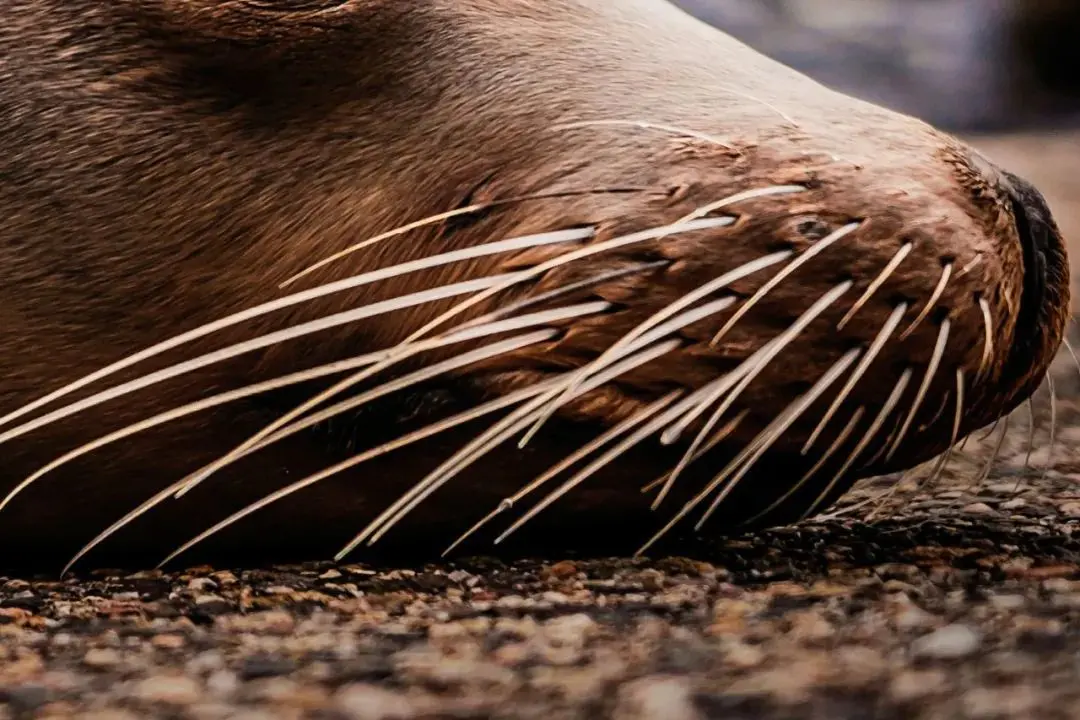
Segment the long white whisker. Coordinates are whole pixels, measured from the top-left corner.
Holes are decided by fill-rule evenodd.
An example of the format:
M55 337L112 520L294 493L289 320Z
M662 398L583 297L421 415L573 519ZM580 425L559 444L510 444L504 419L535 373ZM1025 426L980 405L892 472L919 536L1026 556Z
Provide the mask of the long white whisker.
M692 212L682 218L677 222L687 222L701 218L736 203L763 197L800 193L808 191L805 186L797 185L786 185L784 186L773 186L742 192L697 208Z
M1028 417L1029 421L1028 434L1027 451L1024 464L1025 470L1030 469L1031 465L1031 457L1034 450L1035 441L1036 423L1034 403L1033 396L1029 396L1027 401Z
M993 335L993 322L991 310L989 303L985 298L980 297L978 302L984 319L984 341L983 352L977 377L982 377L989 369L993 360L993 352L994 348Z
M189 478L199 476L199 482L228 464L327 420L360 407L378 398L407 386L491 356L486 348L438 364L384 384L290 423L250 445L236 449L229 455L204 468ZM426 341L419 342L411 346L416 353L447 345L480 338L490 335L602 312L610 306L605 300L587 303L544 311L478 326L474 326ZM514 348L489 346L494 355L504 354ZM191 484L178 493L178 498L196 485ZM555 331L542 331L548 340L555 335Z
M699 449L691 461L697 460L713 449L721 442L732 434L750 414L750 410L744 410L713 435L708 442ZM642 487L640 493L646 494L663 485L671 475L670 471ZM664 497L658 496L651 506L651 510L657 510Z
M369 545L376 542L397 523L422 501L448 482L456 475L534 419L536 412L550 396L545 393L495 425L477 438L441 465L407 492L371 523L335 556L339 560L347 555L358 545L366 540ZM584 394L634 368L647 363L679 347L681 343L677 340L659 344L613 366L583 385L578 392Z
M816 499L801 516L801 520L811 516L860 456L879 433L887 418L896 407L913 374L910 368L905 370L897 384L873 421L848 458L829 483Z
M865 407L860 405L837 437L815 464L801 477L799 481L780 497L763 510L748 520L746 524L752 524L784 503L802 487L813 476L818 472L847 441L854 431L865 413Z
M238 356L313 333L355 322L362 319L425 303L472 292L497 284L504 276L500 275L443 286L339 313L269 334L204 355L141 377L101 392L0 433L0 444L62 419L122 396L153 385Z
M938 283L924 307L912 322L900 335L898 339L902 341L908 337L926 318L940 299L944 292L952 275L954 264L950 262L943 266L942 274Z
M383 353L371 353L284 376L279 378L211 396L159 414L106 435L73 450L44 466L24 480L6 496L0 504L0 512L20 493L43 476L70 462L95 450L144 431L193 414L239 400L278 389L367 365L379 359Z
M853 285L850 280L836 286L824 295L783 333L777 339L776 345L784 345L797 335L811 322L838 300ZM641 554L654 544L703 501L708 498L724 478L715 479L700 493L684 505L682 509L657 533L636 553ZM695 445L700 445L699 441L711 428L719 418L720 410L712 416L706 429L699 433L695 441ZM747 450L756 449L756 444L752 441L748 448L744 450L740 457L747 453ZM720 476L726 475L734 465L734 460ZM667 485L672 484L673 478L668 478ZM768 363L767 359L761 367Z
M872 342L867 352L853 371L848 381L842 388L802 448L801 454L805 455L820 436L830 421L868 369L871 364L877 357L900 323L908 307L906 303L900 303L895 309L875 338Z
M903 245L877 277L871 282L862 296L856 301L848 312L837 325L837 330L842 330L854 317L858 312L874 295L888 279L910 253L914 247L913 243L908 242Z
M138 433L195 413L262 393L371 364L385 357L384 351L360 356L347 360L329 364L209 397L154 416L116 431L83 445L53 461L25 479L0 502L0 512L19 494L40 478L76 458ZM443 345L507 331L543 324L588 313L602 311L607 304L601 301L527 315L507 321L497 322L440 338L428 343L424 348L431 349ZM361 404L354 399L288 427L254 448L259 449L343 412L353 409Z
M631 416L580 448L531 482L513 495L505 498L494 509L451 544L443 553L444 557L502 513L508 510L527 496L583 459L641 424L676 400L684 391L676 390ZM616 457L618 453L608 453L608 463Z
M939 459L927 480L924 486L931 487L935 484L951 458L958 440L962 418L964 399L964 372L961 368L956 370L957 392L951 441L948 449Z
M659 310L624 335L607 349L597 358L572 375L563 396L552 402L547 411L522 439L520 444L523 447L562 403L565 397L572 393L581 382L591 374L623 356L628 345L685 308L736 281L782 261L794 253L790 251L781 251L744 264L702 285ZM735 298L725 298L727 305L717 307L716 313L735 303Z
M800 519L808 518L839 482L867 447L881 431L881 427L892 413L912 378L912 369L908 368L902 374L886 401L861 439L840 469L814 502L807 510Z
M764 455L803 414L815 402L824 394L855 361L861 353L857 348L848 352L827 371L810 390L795 401L750 444L755 448L724 488L716 497L697 524L695 530L699 531L741 481ZM736 467L733 461L732 470Z
M232 462L243 453L270 435L318 405L387 367L415 353L414 342L453 317L506 289L554 268L593 254L667 235L730 225L733 218L703 220L674 227L669 225L615 238L573 251L527 269L502 276L505 280L490 286L451 308L411 334L398 344L383 362L348 378L303 403L268 425L230 452L187 478L177 496L185 494L222 467Z
M525 309L572 293L578 290L594 286L630 275L646 272L670 265L670 261L663 260L654 262L635 265L600 274L535 295L526 297L516 302L510 303L484 315L460 324L458 328L467 329L473 326L489 323L506 317Z
M945 351L951 328L951 321L946 317L941 324L938 338L924 377L914 401L897 436L893 442L886 456L886 461L890 460L902 443L924 400L938 368Z
M20 417L92 383L167 351L225 329L279 310L405 274L474 258L534 247L587 240L594 236L595 231L591 229L572 229L505 240L453 251L365 273L293 294L241 311L173 337L138 352L71 383L0 418L1 427Z
M408 343L424 335L450 318L508 288L542 274L552 269L563 266L582 258L652 240L666 238L672 235L732 226L735 221L734 217L726 216L718 218L702 218L686 222L680 221L616 237L570 252L514 274L502 285L495 286L479 293L450 309L413 333L403 342ZM786 186L774 186L766 188L748 191L730 196L721 201L730 204L746 199L756 198L769 194L782 194L788 191Z
M854 222L842 227L809 247L768 281L732 315L711 340L711 345L715 346L724 335L732 329L737 322L770 292L794 272L827 249L859 228L862 223Z
M695 391L679 404L688 410L661 435L661 442L664 446L676 443L691 424L714 403L740 381L776 343L778 339L772 338L735 368Z
M1003 419L1002 428L992 453L978 477L975 484L976 487L980 487L989 477L995 462L1000 455L1009 430L1009 422L1010 416L1006 415Z
M752 355L743 365L747 366L738 383L721 403L693 441L667 482L661 496L665 496L702 443L708 436L721 418L759 374L815 320L828 309L846 292L854 285L851 281L845 281L824 295L807 310L788 328L763 348L764 352ZM672 430L681 431L682 426L673 426ZM740 367L730 374L740 373ZM712 404L710 399L705 402Z
M551 131L559 131L598 126L626 126L659 131L680 136L698 139L708 143L731 149L731 144L711 135L676 126L645 121L623 120L610 119L612 120L601 120L579 121L558 124L551 127Z
M1050 410L1050 422L1048 444L1047 460L1040 479L1040 483L1044 483L1048 475L1049 471L1053 465L1053 455L1055 447L1056 437L1057 415L1057 397L1056 393L1055 382L1051 373L1047 372L1046 377L1049 392Z
M191 548L255 512L326 479L374 458L466 423L515 404L541 393L553 381L548 381L517 391L441 421L354 456L278 490L236 512L190 540L173 552L157 566L162 567Z

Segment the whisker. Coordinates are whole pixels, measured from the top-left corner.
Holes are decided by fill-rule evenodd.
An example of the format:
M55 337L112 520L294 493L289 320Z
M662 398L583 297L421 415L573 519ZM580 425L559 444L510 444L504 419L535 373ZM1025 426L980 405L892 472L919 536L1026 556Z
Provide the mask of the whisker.
M818 460L800 479L797 483L779 498L759 513L748 520L746 524L752 524L774 510L785 502L813 476L817 474L840 448L844 445L852 434L865 413L865 407L860 406L851 417L847 424L826 451Z
M361 543L366 541L370 545L375 543L398 522L420 503L472 463L492 450L499 444L534 420L536 410L542 406L549 396L545 393L495 425L463 448L403 495L366 527L344 548L335 557L339 560L347 555ZM619 363L591 379L577 391L584 394L625 373L636 367L643 365L679 347L681 343L676 340L659 344Z
M952 457L958 440L962 418L964 399L964 372L961 368L956 370L957 392L953 425L950 445L946 452L942 454L924 485L926 487L934 486Z
M976 481L975 487L980 487L989 477L995 462L1000 455L1009 430L1009 422L1010 416L1006 415L1003 419L1002 428L997 441L990 457L985 464ZM999 423L995 423L994 425L995 429Z
M799 519L804 520L812 515L831 492L873 440L879 433L887 418L897 406L913 374L912 370L908 367L905 371L868 429L843 465L830 482Z
M977 266L983 261L983 254L980 252L957 273L957 277L961 277L965 275Z
M513 495L503 499L492 511L462 535L443 552L444 557L502 513L510 509L517 503L581 460L649 419L676 400L684 391L676 390L632 415L554 466ZM583 473L593 474L597 470L606 465L631 447L637 442L625 442L592 463L575 478L579 483L584 480ZM496 544L502 541L509 533L518 528L556 499L549 494L550 500L546 499L523 518L512 529L496 540ZM566 492L571 488L564 485Z
M542 274L555 268L563 266L585 257L651 240L666 238L671 235L732 226L737 218L730 216L716 218L703 218L686 222L678 222L628 234L595 243L575 251L571 251L527 269L511 274L504 284L493 286L454 306L413 333L402 342L406 344L424 335L452 317L508 288ZM740 198L759 197L765 194L786 192L786 186L774 186L769 188L747 191L728 197L730 203Z
M374 367L345 379L327 390L306 401L265 427L229 453L187 478L177 497L181 496L271 434L311 409L385 368L415 353L413 346L417 340L455 316L508 288L577 259L609 250L673 234L728 226L735 221L732 217L706 219L676 226L667 225L613 238L560 256L527 269L502 276L503 282L493 284L446 311L411 334L389 352L386 359Z
M905 471L892 485L888 490L879 496L871 499L877 501L875 505L872 509L864 518L864 522L868 524L873 523L892 497L899 491L907 480L914 477L917 473L918 467ZM920 483L916 483L916 490L920 485Z
M227 462L220 459L216 462L217 466L209 465L188 478L206 473L199 482L228 464L332 418L360 407L378 398L424 380L483 359L518 349L518 346L500 345L480 349L388 382L288 424L247 447L235 450ZM610 306L605 300L540 312L469 328L412 345L416 354L438 347L499 333L602 312ZM557 336L556 331L544 330L545 340ZM186 486L178 498L192 489ZM504 342L514 343L516 339ZM526 343L533 344L539 340Z
M732 434L750 414L750 410L744 410L714 434L696 453L692 461L700 458L712 450L721 442ZM640 493L646 494L663 485L671 475L670 471L642 487ZM651 510L657 510L663 499L661 494L652 503Z
M95 450L152 428L198 412L277 389L346 371L371 363L381 357L381 353L372 353L288 375L268 381L211 396L179 407L125 427L78 447L44 466L24 480L0 501L0 512L20 493L43 476L70 462Z
M1035 443L1036 421L1035 417L1034 398L1029 396L1026 405L1027 405L1029 422L1028 433L1027 451L1024 465L1026 471L1031 468L1031 457L1034 450Z
M505 205L521 203L531 201L607 193L615 191L620 192L630 191L635 189L598 189L596 190L549 192L514 197L482 203L478 203L429 216L366 239L315 263L281 283L279 287L284 288L320 269L359 251L378 243L422 228L459 217L473 214ZM556 232L575 232L572 230Z
M1070 355L1079 374L1080 374L1080 361L1075 350L1067 337L1062 337L1062 343Z
M504 276L493 276L439 287L371 304L271 333L177 364L98 393L0 433L0 444L113 399L220 362L292 339L354 322L358 320L429 302L469 293L498 283ZM393 350L386 350L384 357L391 354Z
M1049 392L1050 412L1050 420L1047 459L1040 479L1040 483L1044 483L1048 476L1050 470L1053 465L1053 454L1055 449L1057 418L1057 398L1055 382L1051 373L1047 371L1046 378Z
M802 448L801 454L806 455L810 449L817 440L840 407L866 372L871 364L877 357L898 326L907 310L908 304L901 302L894 310L871 344L865 355L853 371L849 379L842 388Z
M734 149L731 144L711 135L676 126L645 121L623 120L603 120L577 121L568 123L563 123L552 126L551 131L559 131L589 127L602 126L624 126L635 127L640 129L655 130L671 134L697 139L729 149Z
M152 428L201 411L284 387L371 364L384 356L386 352L376 352L306 370L199 400L133 424L83 445L53 461L25 479L0 502L0 512L19 494L40 478L73 460L100 448ZM601 312L608 303L594 302L526 315L510 320L496 322L432 340L424 345L424 350L499 333L548 323L590 312ZM289 427L255 447L259 449L362 404L356 397ZM365 402L374 398L366 396Z
M858 312L874 295L888 279L910 253L914 247L914 243L908 242L903 245L877 277L871 282L862 296L856 301L848 312L837 325L837 330L842 330L854 317Z
M65 576L76 563L107 539L126 526L169 498L181 484L183 481L177 481L159 492L107 528L76 553L61 571L60 576Z
M890 460L902 443L924 400L930 385L933 380L945 351L951 327L951 321L946 317L942 322L935 347L922 382L911 408L898 434L886 455L886 461Z
M266 438L326 400L343 392L383 370L419 352L423 345L415 342L422 333L415 333L388 351L385 357L377 364L348 377L297 406L264 427L235 448L210 464L190 475L177 495L178 498L189 492L222 468L230 464L257 445ZM502 279L518 277L521 273L513 273L497 277ZM487 289L502 287L502 284L488 284ZM467 332L459 327L458 332ZM473 295L473 299L479 296Z
M736 194L720 200L709 203L698 208L689 214L681 218L678 222L687 222L701 218L738 202L769 196L792 194L806 192L807 188L801 185L786 185L782 186L773 186L751 190Z
M942 296L950 280L954 265L950 262L943 266L942 273L938 283L924 307L912 322L901 334L898 339L902 341L912 334L917 327L925 320Z
M552 384L553 380L522 389L435 423L352 457L282 488L241 509L190 540L166 557L157 567L164 566L193 547L246 517L274 503L330 477L377 457L505 408L539 394Z
M755 439L750 446L758 446L714 500L697 524L695 530L700 531L723 502L764 455L803 414L815 402L824 394L855 361L861 353L857 348L849 351L824 374L810 390L790 405L760 436L760 440ZM735 464L734 460L730 467L734 470Z
M595 360L589 363L571 376L562 397L556 398L542 417L521 440L519 446L524 447L546 421L585 378L625 355L627 348L653 328L664 327L663 322L692 304L738 280L780 262L791 255L792 251L781 251L744 264L702 285L659 310L620 338L608 348ZM720 312L736 302L735 298L723 298L720 302L727 301L726 304L712 304L716 309L706 315L701 315L699 319Z
M540 246L583 241L594 237L595 230L589 228L559 231L510 239L453 251L365 273L276 299L233 314L165 340L107 366L0 417L0 427L41 407L97 381L152 357L222 330L282 309L405 274L474 258Z
M979 437L979 443L983 442L987 439L997 430L1003 419L1004 418L998 418L990 427L985 434ZM1005 420L1007 421L1008 416L1005 416Z
M682 470L686 467L694 453L722 417L759 374L817 318L836 303L839 298L853 286L852 281L845 281L824 295L809 308L788 328L762 349L765 352L756 353L741 364L747 368L742 377L699 432L665 486L662 496L666 495ZM683 426L674 426L668 433L677 428L681 431ZM731 374L739 373L741 368L737 368ZM710 399L705 402L710 404L714 400Z
M738 461L756 448L756 440L750 443L732 463L700 493L684 505L682 509L641 548L637 554L642 554L665 535L715 490ZM811 322L832 305L854 285L850 280L836 286L817 301L790 327L777 338L777 345L786 344ZM700 445L700 440L708 433L719 418L721 407L712 417L706 427L697 436L691 451ZM673 477L669 477L664 488L669 488L673 483ZM768 363L767 359L761 367Z
M734 386L754 367L755 363L775 345L777 338L772 338L735 368L696 390L679 404L686 407L686 412L661 435L661 445L671 445L677 442L690 425L714 403Z
M990 368L993 358L994 343L993 342L993 322L991 310L989 303L984 297L980 297L978 303L983 315L985 336L984 341L983 352L977 376L981 378Z
M579 281L562 286L546 292L524 298L520 300L501 307L491 312L468 321L457 326L458 329L465 329L499 320L522 310L572 293L578 290L595 286L630 275L647 272L669 266L672 261L664 260L654 262L638 264L589 277Z
M736 311L714 336L710 344L714 347L724 335L751 309L784 280L809 261L860 227L862 223L854 222L842 227L809 247L768 281Z

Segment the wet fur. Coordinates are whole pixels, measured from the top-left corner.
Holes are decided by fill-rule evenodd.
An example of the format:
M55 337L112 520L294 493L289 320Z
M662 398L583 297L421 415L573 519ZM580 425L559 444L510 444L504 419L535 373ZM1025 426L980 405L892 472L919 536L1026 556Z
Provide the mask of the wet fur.
M1017 214L1041 201L959 142L917 121L829 91L657 0L612 3L581 0L361 0L296 2L12 0L0 32L0 415L147 345L283 294L280 283L354 242L453 207L542 193L551 197L505 204L390 239L304 278L303 288L463 246L568 227L596 227L600 239L669 223L708 203L753 188L800 183L805 193L755 199L724 209L738 220L728 229L675 235L566 266L471 309L460 321L525 296L635 263L670 262L666 267L604 283L560 303L596 296L614 303L610 312L565 324L559 340L498 359L250 456L179 501L167 503L97 549L93 563L152 563L204 527L283 484L449 412L586 362L654 312L722 272L782 247L803 252L830 230L853 220L864 226L770 293L715 349L708 345L726 314L683 330L684 347L566 409L521 452L512 441L441 491L392 533L389 552L433 553L515 489L603 430L675 387L696 388L737 364L838 282L854 278L856 287L760 376L737 406L752 412L733 437L679 480L664 512L652 514L638 488L674 466L683 450L647 443L557 504L518 539L518 549L631 551L845 351L873 338L896 301L925 302L947 262L974 268L948 286L931 320L889 348L844 405L876 407L907 365L920 379L946 312L954 322L946 364L918 420L928 422L953 388L952 368L978 369L985 332L975 293L992 303L996 354L964 410L965 435L1021 403L1037 385L1060 340L1068 303L1067 262L1049 215L1041 248L1023 247ZM41 480L0 515L3 565L53 569L116 518L162 487L221 455L309 395L300 389L195 416L99 451ZM105 405L0 446L4 490L58 455L116 428L208 394L394 344L453 304L442 301L271 348ZM225 561L325 557L486 424L481 422L335 477L249 518L187 555ZM267 316L126 371L106 386L223 345L338 311L439 284L530 266L565 250L547 247L418 273ZM817 418L810 418L778 444L710 526L721 532L766 506L802 474L807 461L794 455ZM863 475L909 466L944 451L951 442L949 412L925 432L911 434L895 461L858 470ZM914 251L841 333L834 326L901 245L911 240ZM721 141L616 125L554 130L559 123L609 119L675 123ZM770 522L796 518L821 487L808 488ZM749 298L774 269L735 283L730 290ZM1024 278L1040 252L1047 275L1037 291Z

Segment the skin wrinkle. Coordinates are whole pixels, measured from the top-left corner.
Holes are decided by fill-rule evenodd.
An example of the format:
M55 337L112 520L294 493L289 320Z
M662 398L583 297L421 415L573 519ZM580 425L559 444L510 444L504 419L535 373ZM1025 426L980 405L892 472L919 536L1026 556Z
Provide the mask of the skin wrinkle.
M961 435L994 419L1029 396L1059 342L1068 301L1068 269L1049 217L1045 290L1025 298L1025 252L1016 214L1033 213L1040 200L1019 193L1013 180L954 139L919 121L828 90L659 0L328 0L237 2L210 0L12 0L0 35L0 416L156 342L297 290L481 243L570 228L595 228L594 244L671 223L708 204L755 189L799 185L804 192L744 199L709 216L731 216L731 226L652 238L553 268L466 310L433 333L535 295L635 264L668 263L584 288L543 307L605 299L611 311L558 324L559 336L465 368L261 452L152 514L94 552L95 561L137 562L292 480L477 403L584 366L645 319L720 274L784 248L803 253L825 234L853 221L862 226L774 287L711 349L708 342L739 305L679 330L680 348L565 405L522 452L514 439L422 505L393 534L394 542L438 549L477 519L445 508L487 507L600 433L675 389L697 390L743 362L830 288L852 279L852 291L771 362L730 411L748 416L715 450L689 466L668 506L678 508L847 351L870 342L900 299L909 303L904 328L940 281L943 257L972 272L951 277L935 309L910 337L890 342L837 415L874 414L905 367L926 368L944 312L952 322L948 348L913 428L927 422L960 367L969 379ZM49 567L158 490L209 463L327 386L313 383L199 414L80 459L31 489L0 516L0 548L34 545L29 564ZM58 456L106 433L195 399L396 344L462 300L451 298L377 316L217 365L2 444L1 492ZM212 558L327 554L487 426L475 423L315 486L204 544ZM554 260L573 246L535 248L424 270L280 311L164 354L56 402L56 406L213 350L329 315L445 284L523 270ZM637 488L672 468L686 445L664 449L651 440L545 511L523 532L551 543L548 515L573 547L604 534L626 553L656 527ZM826 395L780 438L726 505L735 521L761 511L819 458L792 459L832 398ZM513 200L395 236L328 264L283 290L280 283L358 242L455 207ZM904 441L896 462L911 463L937 456L951 442L951 417ZM841 331L835 325L907 240L913 250ZM469 344L425 353L370 378L375 384L476 348ZM991 303L995 351L985 380L976 379L986 325L974 292ZM724 292L750 298L783 265L733 282ZM799 514L823 487L810 484L774 522ZM827 449L844 425L838 421L817 445ZM603 120L631 123L558 128L562 124ZM596 533L606 513L615 520L613 533ZM731 526L720 507L711 528ZM831 480L837 461L817 474Z

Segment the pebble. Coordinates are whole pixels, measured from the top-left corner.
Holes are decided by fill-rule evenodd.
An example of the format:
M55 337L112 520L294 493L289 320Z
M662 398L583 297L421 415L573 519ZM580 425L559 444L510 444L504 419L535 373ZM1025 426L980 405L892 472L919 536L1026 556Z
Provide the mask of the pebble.
M665 720L704 720L692 701L692 686L686 678L654 676L633 681L622 686L617 693L615 708L612 714L613 720L657 720L661 718Z
M147 702L175 705L190 705L198 701L202 695L199 683L189 677L181 676L162 676L144 679L135 686L132 695L137 699Z
M939 629L915 641L912 645L913 654L917 657L946 660L964 658L978 651L982 642L982 637L977 631L965 625L959 624L954 624Z

